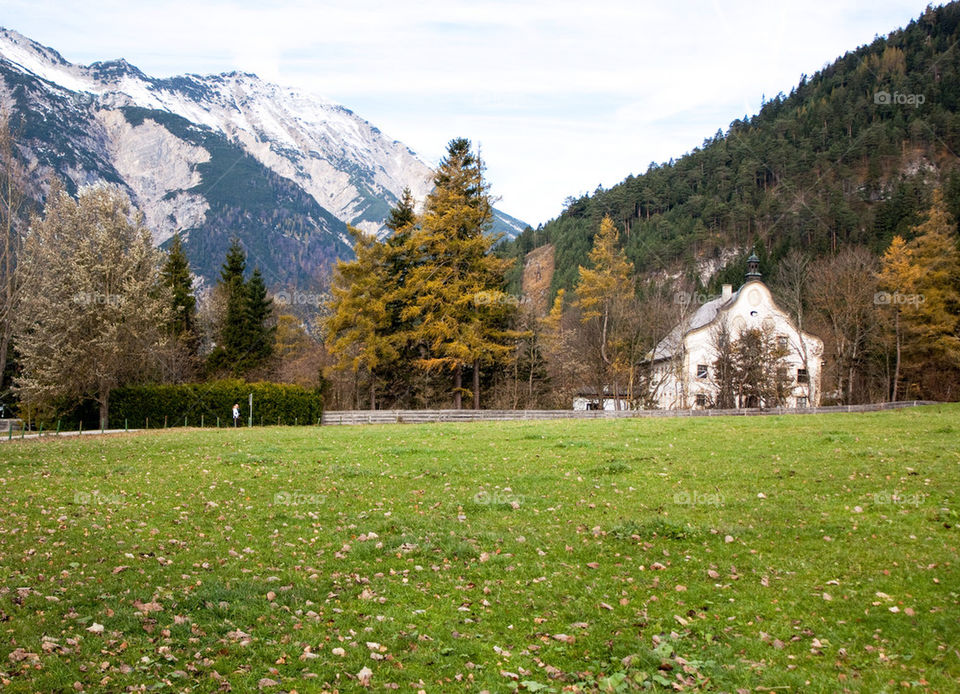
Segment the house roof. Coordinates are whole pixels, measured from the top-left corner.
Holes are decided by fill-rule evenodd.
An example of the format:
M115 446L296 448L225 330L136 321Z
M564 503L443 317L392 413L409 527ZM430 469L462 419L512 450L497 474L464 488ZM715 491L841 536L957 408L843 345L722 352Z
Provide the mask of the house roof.
M657 361L671 358L676 354L685 336L689 333L713 322L720 310L726 306L731 305L736 301L743 288L743 286L728 298L718 297L705 303L683 321L674 327L666 337L660 341L647 358L651 361Z

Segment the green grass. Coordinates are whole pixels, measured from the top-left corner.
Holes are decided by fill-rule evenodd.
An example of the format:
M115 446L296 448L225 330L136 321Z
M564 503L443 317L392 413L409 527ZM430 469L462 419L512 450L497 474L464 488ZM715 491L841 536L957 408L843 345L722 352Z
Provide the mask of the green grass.
M4 443L0 447L0 672L4 691L122 691L132 685L162 691L254 691L359 691L358 673L369 667L373 690L605 691L658 690L895 691L907 686L946 693L960 688L960 626L958 405L880 413L778 417L491 423L202 431L174 430L115 436Z

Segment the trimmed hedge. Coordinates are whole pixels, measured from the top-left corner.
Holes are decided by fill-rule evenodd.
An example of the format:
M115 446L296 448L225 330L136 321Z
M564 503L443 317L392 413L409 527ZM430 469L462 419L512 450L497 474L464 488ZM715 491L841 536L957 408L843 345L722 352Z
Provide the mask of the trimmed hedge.
M188 426L216 426L218 416L221 426L232 426L232 405L239 402L242 425L247 426L249 413L248 396L253 393L253 423L268 425L316 424L323 412L323 392L318 389L308 389L301 386L266 382L248 383L238 380L223 380L214 382L171 385L141 385L121 387L111 392L109 421L111 428L144 428L149 420L149 427L183 426L185 421Z

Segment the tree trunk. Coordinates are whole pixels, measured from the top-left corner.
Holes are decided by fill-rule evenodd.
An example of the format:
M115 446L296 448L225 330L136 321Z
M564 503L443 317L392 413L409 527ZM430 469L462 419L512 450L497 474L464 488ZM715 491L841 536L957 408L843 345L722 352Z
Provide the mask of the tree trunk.
M454 373L454 409L462 409L462 365L458 364L455 368Z
M528 392L527 407L529 408L533 400L534 367L533 357L531 356L530 369L529 373L528 384Z
M480 363L479 359L475 359L473 366L473 409L478 410L480 409Z
M110 390L108 386L107 388L102 388L99 398L100 411L99 416L101 429L104 430L108 428L109 416L109 396Z
M0 392L5 391L5 370L10 340L11 322L9 319L3 324L2 334L0 334Z
M899 314L899 308L896 309L895 329L896 351L895 369L894 370L892 394L892 401L896 402L898 398L898 387L900 374L901 354L901 343Z
M371 382L369 388L369 392L370 410L376 410L376 390L375 381L371 375Z

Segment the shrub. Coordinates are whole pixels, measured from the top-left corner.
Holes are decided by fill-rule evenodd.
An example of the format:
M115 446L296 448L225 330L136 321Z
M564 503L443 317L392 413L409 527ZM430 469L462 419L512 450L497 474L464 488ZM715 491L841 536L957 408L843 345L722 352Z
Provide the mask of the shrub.
M319 389L310 389L295 385L264 382L248 383L238 380L223 380L204 383L169 385L139 385L122 387L112 391L110 406L110 427L122 429L126 423L130 428L153 427L185 425L200 426L202 417L204 426L215 426L219 416L221 426L233 425L231 411L234 403L240 403L242 424L247 425L249 413L248 396L253 395L253 424L309 424L317 422L323 411L323 392Z

